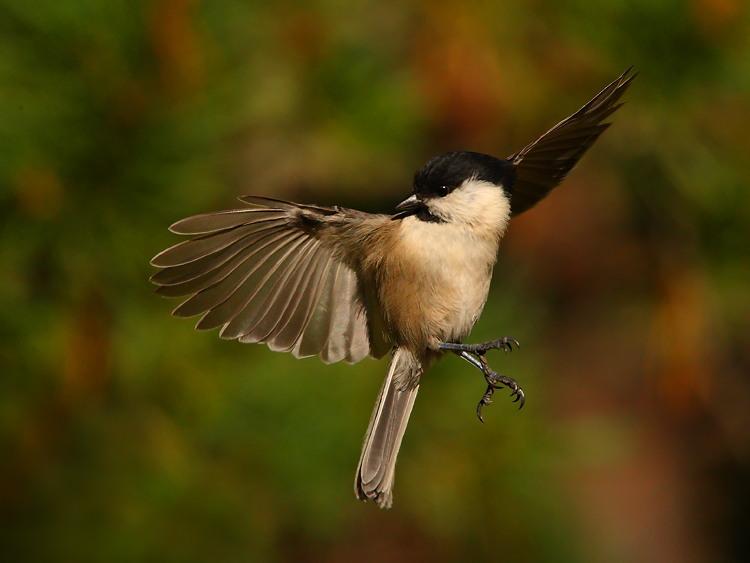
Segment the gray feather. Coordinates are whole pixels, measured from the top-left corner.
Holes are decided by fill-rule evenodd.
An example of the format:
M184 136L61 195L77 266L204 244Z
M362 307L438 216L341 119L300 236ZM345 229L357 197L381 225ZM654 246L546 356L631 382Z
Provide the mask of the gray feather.
M394 483L395 467L398 452L419 387L418 378L422 371L418 361L410 352L403 349L395 349L392 355L388 373L375 406L365 438L355 481L355 494L362 500L373 499L381 508L389 508L392 503L392 488ZM411 379L413 384L402 390L396 383L396 379Z
M320 253L315 261L310 278L302 289L299 304L293 312L283 330L279 332L275 339L278 344L288 346L287 350L291 350L295 357L301 357L296 351L298 345L323 292L323 281L327 271L335 262L329 253Z
M370 346L371 326L383 327L379 310L369 311L360 287L360 281L339 234L354 238L346 244L358 244L356 226L376 216L341 208L298 204L255 196L241 197L252 209L205 214L178 221L170 229L177 234L198 235L163 251L151 261L163 270L151 277L159 294L168 297L188 297L172 314L181 317L202 316L196 325L199 330L221 328L220 337L247 342L266 342L272 350L289 351L298 357L320 354L325 362L345 360L353 364L369 354L381 356L388 344L383 337L382 327L376 330L375 349Z
M516 177L512 190L511 205L512 216L517 216L532 207L565 179L583 155L610 124L601 122L623 105L617 103L637 73L629 77L631 67L579 110L575 113L559 123L538 139L507 159L515 165Z

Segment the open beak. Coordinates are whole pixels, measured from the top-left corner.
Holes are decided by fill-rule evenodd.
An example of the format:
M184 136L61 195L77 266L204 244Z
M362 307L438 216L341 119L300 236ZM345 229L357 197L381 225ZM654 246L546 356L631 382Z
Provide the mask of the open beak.
M418 208L423 205L422 201L415 195L411 195L411 196L397 205L395 209L399 211L410 210Z

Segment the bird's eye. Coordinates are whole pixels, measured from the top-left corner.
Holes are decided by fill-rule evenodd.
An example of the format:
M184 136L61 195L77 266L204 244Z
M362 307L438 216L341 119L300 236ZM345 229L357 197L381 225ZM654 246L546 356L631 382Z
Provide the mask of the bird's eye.
M437 194L441 197L443 197L447 195L449 191L447 186L443 185L437 188Z

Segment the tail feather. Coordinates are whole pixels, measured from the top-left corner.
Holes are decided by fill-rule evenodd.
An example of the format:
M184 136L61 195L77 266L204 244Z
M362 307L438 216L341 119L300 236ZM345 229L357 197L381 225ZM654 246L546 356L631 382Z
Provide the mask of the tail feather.
M392 355L388 373L375 406L365 438L355 481L355 492L358 498L364 500L371 498L382 508L391 508L396 459L400 446L419 387L418 378L421 373L421 367L412 354L402 349L396 349Z

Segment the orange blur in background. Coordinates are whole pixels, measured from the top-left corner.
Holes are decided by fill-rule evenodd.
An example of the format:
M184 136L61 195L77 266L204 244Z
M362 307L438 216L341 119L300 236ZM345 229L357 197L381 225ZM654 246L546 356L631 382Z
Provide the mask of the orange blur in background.
M0 0L0 236L0 544L9 561L576 561L703 562L746 561L750 554L750 54L748 7L738 0L471 2L334 2L155 0L28 3ZM410 192L412 173L433 155L458 149L508 156L576 110L633 63L640 72L613 124L559 189L511 224L500 251L489 301L471 342L512 335L524 345L517 353L490 356L491 365L519 382L528 398L521 412L500 391L478 424L474 409L485 388L480 376L454 357L428 371L401 450L392 511L354 500L352 487L359 449L386 366L382 361L329 366L204 334L168 314L178 302L156 298L148 281L150 257L179 240L166 227L185 216L242 206L235 198L245 193L387 213Z

